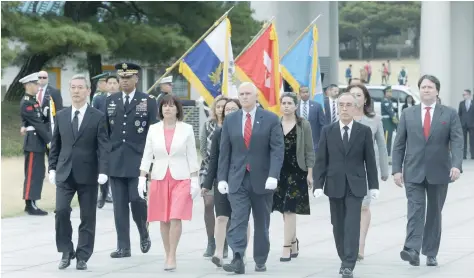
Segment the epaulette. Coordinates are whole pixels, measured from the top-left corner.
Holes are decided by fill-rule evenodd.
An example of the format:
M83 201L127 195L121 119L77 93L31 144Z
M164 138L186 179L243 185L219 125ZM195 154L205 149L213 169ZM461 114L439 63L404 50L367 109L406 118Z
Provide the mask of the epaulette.
M24 96L24 100L30 100L30 97L28 96Z

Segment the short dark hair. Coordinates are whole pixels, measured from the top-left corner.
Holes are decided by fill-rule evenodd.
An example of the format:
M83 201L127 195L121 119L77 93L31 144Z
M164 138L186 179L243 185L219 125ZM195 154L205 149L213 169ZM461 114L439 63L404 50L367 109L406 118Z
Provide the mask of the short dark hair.
M242 107L239 100L234 98L229 98L231 99L227 99L227 100L223 107L222 114L222 121L224 121L225 117L225 108L227 105L227 104L232 102L236 104L239 108L240 110Z
M108 76L105 80L107 83L109 80L110 79L114 79L118 82L119 81L117 76L113 75Z
M159 116L160 120L163 120L164 118L162 110L162 107L166 104L172 104L176 107L177 111L177 120L182 121L184 117L183 107L179 98L175 96L170 94L166 94L161 100L159 104Z
M440 89L440 83L439 79L432 75L424 75L419 79L418 84L418 89L420 89L420 86L423 81L424 80L426 79L434 83L436 88L439 93Z
M354 84L356 85L351 85L347 87L346 92L349 93L352 88L360 88L362 91L364 95L366 101L363 108L364 115L370 118L374 117L375 115L374 111L373 113L372 104L373 104L372 99L368 90L365 85L359 84Z
M470 96L472 93L470 89L469 89L465 89L464 91L468 93Z

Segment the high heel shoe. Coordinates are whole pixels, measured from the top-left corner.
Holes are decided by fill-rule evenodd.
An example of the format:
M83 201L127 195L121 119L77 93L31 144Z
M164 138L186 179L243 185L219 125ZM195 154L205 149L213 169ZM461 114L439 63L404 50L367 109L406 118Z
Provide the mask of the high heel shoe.
M296 248L297 246L296 251L297 251L296 253L292 253L291 256L291 258L297 258L299 254L299 241L297 238L296 241L292 242L292 245L296 243Z
M292 256L291 255L291 250L292 252L291 247L291 245L286 245L288 246L283 246L283 248L290 248L290 256L286 258L284 257L280 257L280 262L287 262L291 261Z

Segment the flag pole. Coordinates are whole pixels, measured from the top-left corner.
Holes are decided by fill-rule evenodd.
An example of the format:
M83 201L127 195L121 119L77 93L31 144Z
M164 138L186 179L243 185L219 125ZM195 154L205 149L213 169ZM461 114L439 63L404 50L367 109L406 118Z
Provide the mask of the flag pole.
M180 63L183 58L197 46L200 42L206 38L208 34L214 30L228 15L230 11L235 7L233 6L219 18L202 36L181 56L173 65L167 68L165 73L148 89L147 94L149 94L159 83L162 79L166 76Z
M234 60L235 61L247 50L251 47L254 43L268 28L273 22L274 18L274 16L273 16L269 19L271 20L266 21L261 29L252 39L245 47L241 52Z
M281 59L297 44L304 35L305 34L306 34L319 18L322 14L319 14L306 28L298 37L287 49L281 57Z

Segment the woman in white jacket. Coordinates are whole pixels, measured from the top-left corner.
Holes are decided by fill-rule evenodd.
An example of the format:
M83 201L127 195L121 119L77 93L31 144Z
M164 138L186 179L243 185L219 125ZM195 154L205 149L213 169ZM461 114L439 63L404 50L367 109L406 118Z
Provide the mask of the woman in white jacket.
M182 231L182 220L191 220L192 216L193 199L200 194L200 188L198 181L198 173L199 167L194 134L192 126L183 122L183 109L179 99L171 95L165 95L159 105L159 116L162 121L150 126L140 168L141 172L138 186L139 194L143 199L146 188L146 176L153 162L153 168L151 172L151 181L148 194L148 222L160 221L160 230L166 255L165 270L170 271L176 269L176 251Z

